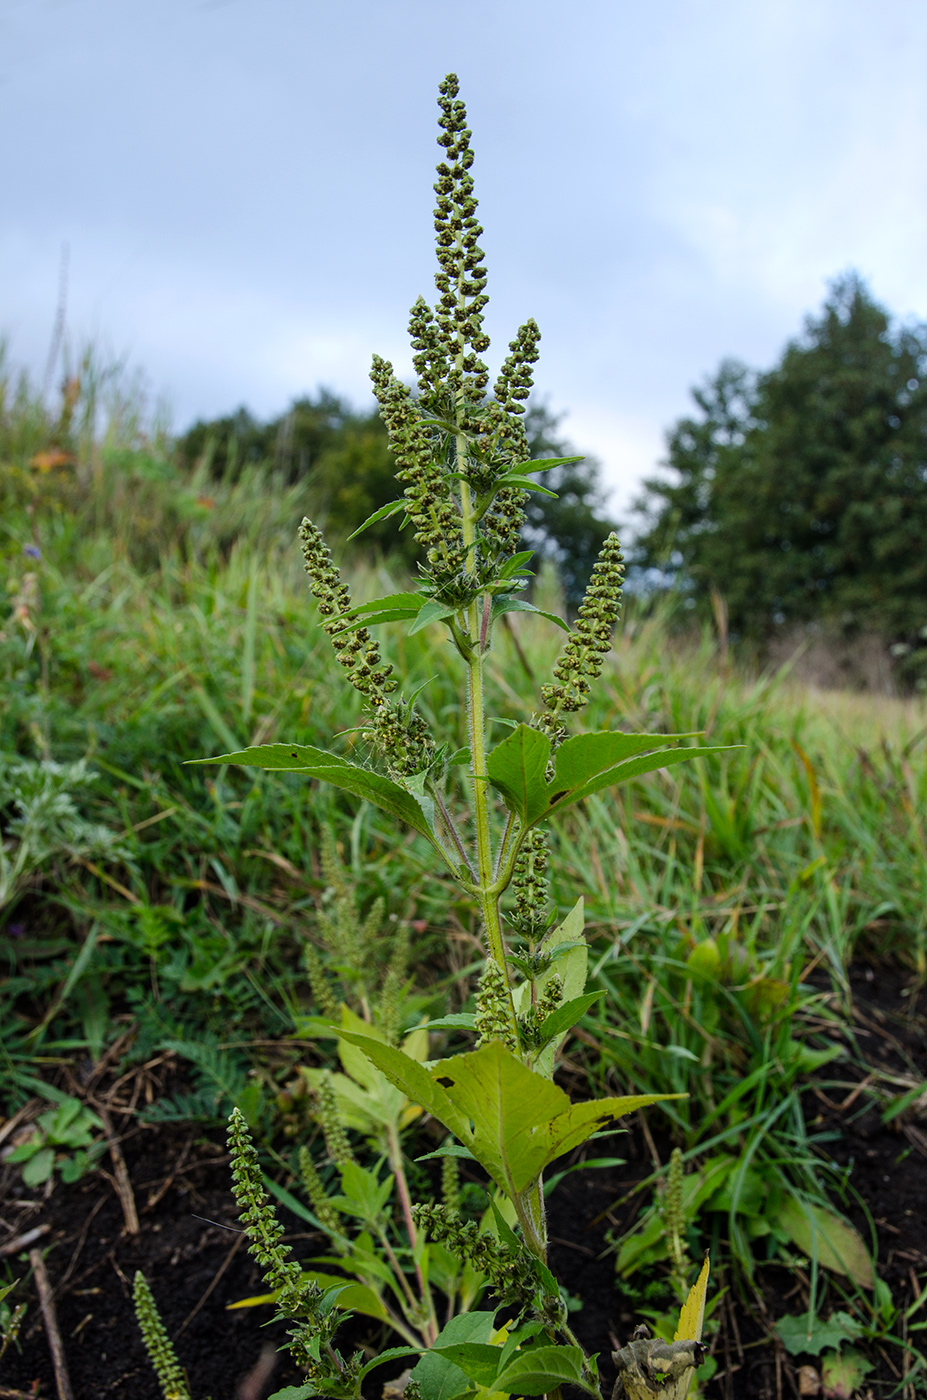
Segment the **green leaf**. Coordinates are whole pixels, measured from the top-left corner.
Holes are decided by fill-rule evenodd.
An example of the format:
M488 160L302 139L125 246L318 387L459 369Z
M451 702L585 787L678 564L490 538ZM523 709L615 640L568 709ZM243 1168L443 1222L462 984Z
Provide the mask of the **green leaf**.
M927 1105L927 1082L923 1082L893 1099L882 1114L882 1124L888 1124L922 1098Z
M341 1169L343 1196L331 1197L331 1204L339 1210L358 1216L372 1226L376 1224L392 1191L394 1179L390 1174L381 1184L375 1174L348 1160Z
M816 1257L820 1264L852 1279L862 1288L873 1289L874 1273L870 1256L860 1235L850 1224L823 1207L788 1195L776 1221L797 1247L810 1258Z
M328 782L341 789L370 802L428 838L436 849L441 850L420 803L400 785L382 775L361 767L330 753L306 745L276 743L250 747L240 751L188 762L197 765L216 763L271 770L300 772L308 777Z
M533 556L536 551L528 550L519 552L509 558L501 567L498 577L502 579L509 579L519 575L532 578L532 573L524 567Z
M534 1337L544 1328L542 1323L536 1321L510 1330L503 1344L499 1372L504 1369L520 1346ZM559 1292L555 1296L560 1297Z
M401 1346L388 1349L380 1353L376 1357L361 1368L359 1375L361 1380L380 1365L396 1359L421 1355L421 1349L405 1346Z
M517 464L512 470L519 473L534 473L548 471L560 466L572 464L586 459L581 455L541 459Z
M632 735L616 732L582 735L569 739L557 750L553 782L545 780L550 754L548 737L522 723L487 756L488 779L502 796L507 807L518 814L526 826L534 825L557 809L567 807L604 788L693 757L700 757L741 746L701 746L651 752L688 735Z
M475 1014L463 1012L447 1015L426 1024L425 1029L431 1031L445 1029L464 1029L473 1030L475 1026Z
M557 493L537 483L530 477L524 476L514 472L507 474L498 480L496 487L508 486L528 491L533 491L558 500Z
M720 753L743 747L739 745L723 746L703 746L674 749L653 753L618 764L592 777L579 788L557 796L557 800L551 804L550 811L563 809L605 788L625 782L632 778L694 758ZM551 786L551 792L556 794L556 780Z
M354 618L347 621L340 627L333 630L331 636L338 636L346 632L358 630L362 627L371 627L393 621L402 621L416 616L418 608L402 608L388 609L359 618Z
M55 1153L53 1149L46 1147L41 1149L29 1158L22 1168L23 1181L26 1186L31 1187L44 1183L51 1177L54 1169Z
M632 734L616 731L606 731L579 735L566 739L556 752L554 786L572 791L581 788L592 779L627 759L642 753L665 747L680 739L694 737L691 733L662 735L644 734Z
M419 1384L424 1400L453 1400L473 1389L472 1384L464 1372L443 1356L435 1352L435 1347L469 1342L486 1344L493 1333L496 1313L487 1311L471 1311L454 1317L442 1330L436 1340L433 1348L426 1352L411 1373L412 1379Z
M401 592L384 596L349 609L341 623L332 635L337 635L344 631L355 630L363 626L373 626L385 621L405 619L416 615L425 602L423 595L417 592Z
M455 607L449 607L445 604L435 600L430 600L421 607L415 622L409 629L409 635L413 635L430 624L443 621L454 617L459 610Z
M415 1158L415 1162L421 1162L449 1157L471 1161L475 1160L472 1153L464 1146L454 1143L446 1143L440 1148L427 1154Z
M605 990L599 990L570 999L545 1018L538 1030L544 1044L555 1037L564 1034L576 1024L593 1004L605 996Z
M469 1120L467 1136L461 1138L494 1179L511 1197L519 1194L536 1179L546 1165L613 1120L657 1100L656 1096L612 1098L572 1105L566 1094L549 1080L530 1070L497 1040L479 1050L438 1062L430 1070L457 1111Z
M583 1380L583 1353L579 1347L545 1345L532 1347L518 1353L510 1364L493 1380L493 1389L503 1393L532 1396L545 1394L564 1384L581 1386L585 1390L595 1393Z
M569 634L571 630L568 623L556 614L539 609L525 600L500 594L494 600L492 606L492 619L494 620L501 615L512 611L535 613L554 623L562 630Z
M390 518L404 508L407 504L404 497L381 507L373 513L348 537L348 541L352 540L375 523Z
M499 1202L495 1199L490 1199L490 1206L498 1239L517 1252L521 1247L517 1236L500 1208Z
M486 1389L494 1388L492 1384L498 1371L503 1349L493 1344L469 1341L456 1343L434 1344L431 1351L447 1360L464 1372L472 1381Z
M274 743L252 747L218 756L186 761L186 766L200 766L211 763L236 764L240 766L282 771L304 771L308 768L349 766L348 761L339 756L309 745Z
M421 593L413 591L405 591L384 596L355 606L348 610L347 616L358 616L379 611L397 608L411 608L416 611L425 603L425 598Z
M844 1342L855 1340L860 1334L863 1328L851 1315L844 1312L836 1312L827 1320L807 1312L799 1316L785 1315L775 1325L775 1330L786 1349L792 1355L806 1354L816 1356L826 1349L839 1349Z
M524 724L519 724L513 732L487 755L487 774L490 782L500 792L507 807L518 815L526 826L532 825L549 806L546 770L550 755L550 741L548 737Z
M642 1107L677 1095L649 1095L607 1098L573 1105L562 1089L533 1071L497 1040L475 1051L445 1059L425 1068L393 1048L367 1037L345 1033L412 1100L432 1114L449 1129L511 1198L521 1193L551 1161L582 1142L609 1123Z

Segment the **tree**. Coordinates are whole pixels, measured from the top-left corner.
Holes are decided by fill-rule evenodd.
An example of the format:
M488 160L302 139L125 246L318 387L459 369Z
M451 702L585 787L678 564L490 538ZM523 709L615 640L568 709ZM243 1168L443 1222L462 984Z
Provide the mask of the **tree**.
M558 495L556 499L538 494L530 495L526 508L525 546L536 550L539 559L552 559L557 565L568 605L578 605L603 541L616 526L605 514L600 478L600 464L594 456L586 456L581 461L547 471L539 480ZM529 404L525 417L525 427L532 460L575 455L574 446L557 433L563 415L554 415L544 403Z
M646 527L634 547L636 564L670 572L701 601L716 587L726 599L732 630L762 640L780 626L822 620L848 631L865 628L910 648L927 636L927 327L895 324L852 273L835 282L819 316L806 319L803 336L789 343L777 367L759 376L735 361L724 361L715 377L693 394L701 414L678 421L668 436L668 462L676 479L645 482Z

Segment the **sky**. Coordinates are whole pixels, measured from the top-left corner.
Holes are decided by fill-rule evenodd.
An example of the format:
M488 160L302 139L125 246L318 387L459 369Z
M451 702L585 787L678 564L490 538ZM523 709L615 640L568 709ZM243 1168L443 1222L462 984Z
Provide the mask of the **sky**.
M106 356L125 357L170 404L175 430L245 405L260 418L280 415L293 397L327 386L363 408L373 405L367 375L374 350L411 378L407 311L419 293L433 300L432 217L438 82L456 70L469 112L489 283L490 368L495 369L519 323L534 315L543 334L536 386L578 448L596 454L619 518L663 457L666 429L690 407L690 390L728 356L769 367L842 271L858 269L878 299L904 318L927 319L927 9L922 0L474 0L24 0L0 0L0 112L5 196L0 202L0 328L11 360L42 378L55 319L63 248L67 248L67 330L74 346L92 338Z

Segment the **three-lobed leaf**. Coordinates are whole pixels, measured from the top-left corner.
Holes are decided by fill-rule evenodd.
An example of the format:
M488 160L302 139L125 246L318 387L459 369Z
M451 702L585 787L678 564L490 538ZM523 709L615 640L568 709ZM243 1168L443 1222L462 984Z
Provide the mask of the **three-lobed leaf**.
M367 1037L344 1032L344 1038L353 1042L407 1095L446 1126L511 1198L520 1195L554 1159L573 1148L610 1123L642 1107L675 1096L669 1095L646 1095L614 1097L574 1104L554 1082L530 1069L499 1041L424 1067L400 1051Z
M719 753L739 746L700 746L668 749L664 747L690 735L656 735L607 732L576 736L565 741L555 753L553 780L546 779L550 758L550 738L527 725L521 724L487 755L487 776L508 807L528 826L607 787L690 758Z

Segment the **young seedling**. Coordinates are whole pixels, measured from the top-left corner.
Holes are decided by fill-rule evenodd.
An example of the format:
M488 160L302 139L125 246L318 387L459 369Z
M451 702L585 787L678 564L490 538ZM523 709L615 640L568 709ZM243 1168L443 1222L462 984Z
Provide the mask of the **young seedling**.
M423 1352L405 1394L431 1400L485 1391L518 1395L555 1394L566 1383L600 1396L595 1358L586 1355L569 1326L565 1301L548 1265L542 1172L557 1157L663 1095L620 1096L573 1104L552 1078L563 1039L600 993L587 994L582 901L559 924L548 903L546 826L562 812L602 789L718 749L677 745L685 736L602 732L570 735L567 720L582 710L603 667L620 610L623 563L617 536L606 538L573 626L551 613L541 615L568 634L550 682L500 744L491 744L485 702L485 669L499 619L510 612L539 612L525 597L531 554L520 546L527 492L546 490L535 476L574 458L530 461L522 420L540 335L533 320L518 329L491 390L484 319L486 277L473 189L471 137L455 76L441 83L435 221L438 255L437 304L415 301L410 324L418 392L399 381L389 363L375 355L371 375L405 493L365 523L403 512L423 553L417 587L356 606L318 529L306 518L299 529L305 565L324 629L348 678L367 703L360 737L370 754L367 763L300 743L272 743L200 761L298 772L371 803L419 833L462 891L480 909L487 957L472 1017L452 1017L454 1028L473 1031L474 1048L430 1064L362 1028L343 1024L339 1036L408 1100L442 1123L457 1141L443 1151L478 1161L508 1210L494 1206L495 1234L463 1221L452 1208L418 1203L410 1207L410 1241L419 1272L427 1272L429 1248L437 1243L462 1260L477 1260L497 1307L456 1316L425 1348L396 1348L365 1364L360 1354L344 1359L333 1345L339 1284L320 1290L284 1252L243 1118L233 1113L230 1140L241 1215L282 1317L291 1319L291 1350L308 1375L306 1386L281 1392L290 1400L316 1395L357 1400L364 1377L385 1360ZM442 629L460 657L466 681L469 742L464 750L434 734L370 631L386 622ZM684 1394L698 1354L693 1333L667 1344L674 1398ZM628 1394L667 1395L664 1355L658 1364L623 1382ZM462 766L470 773L466 802L455 777Z

